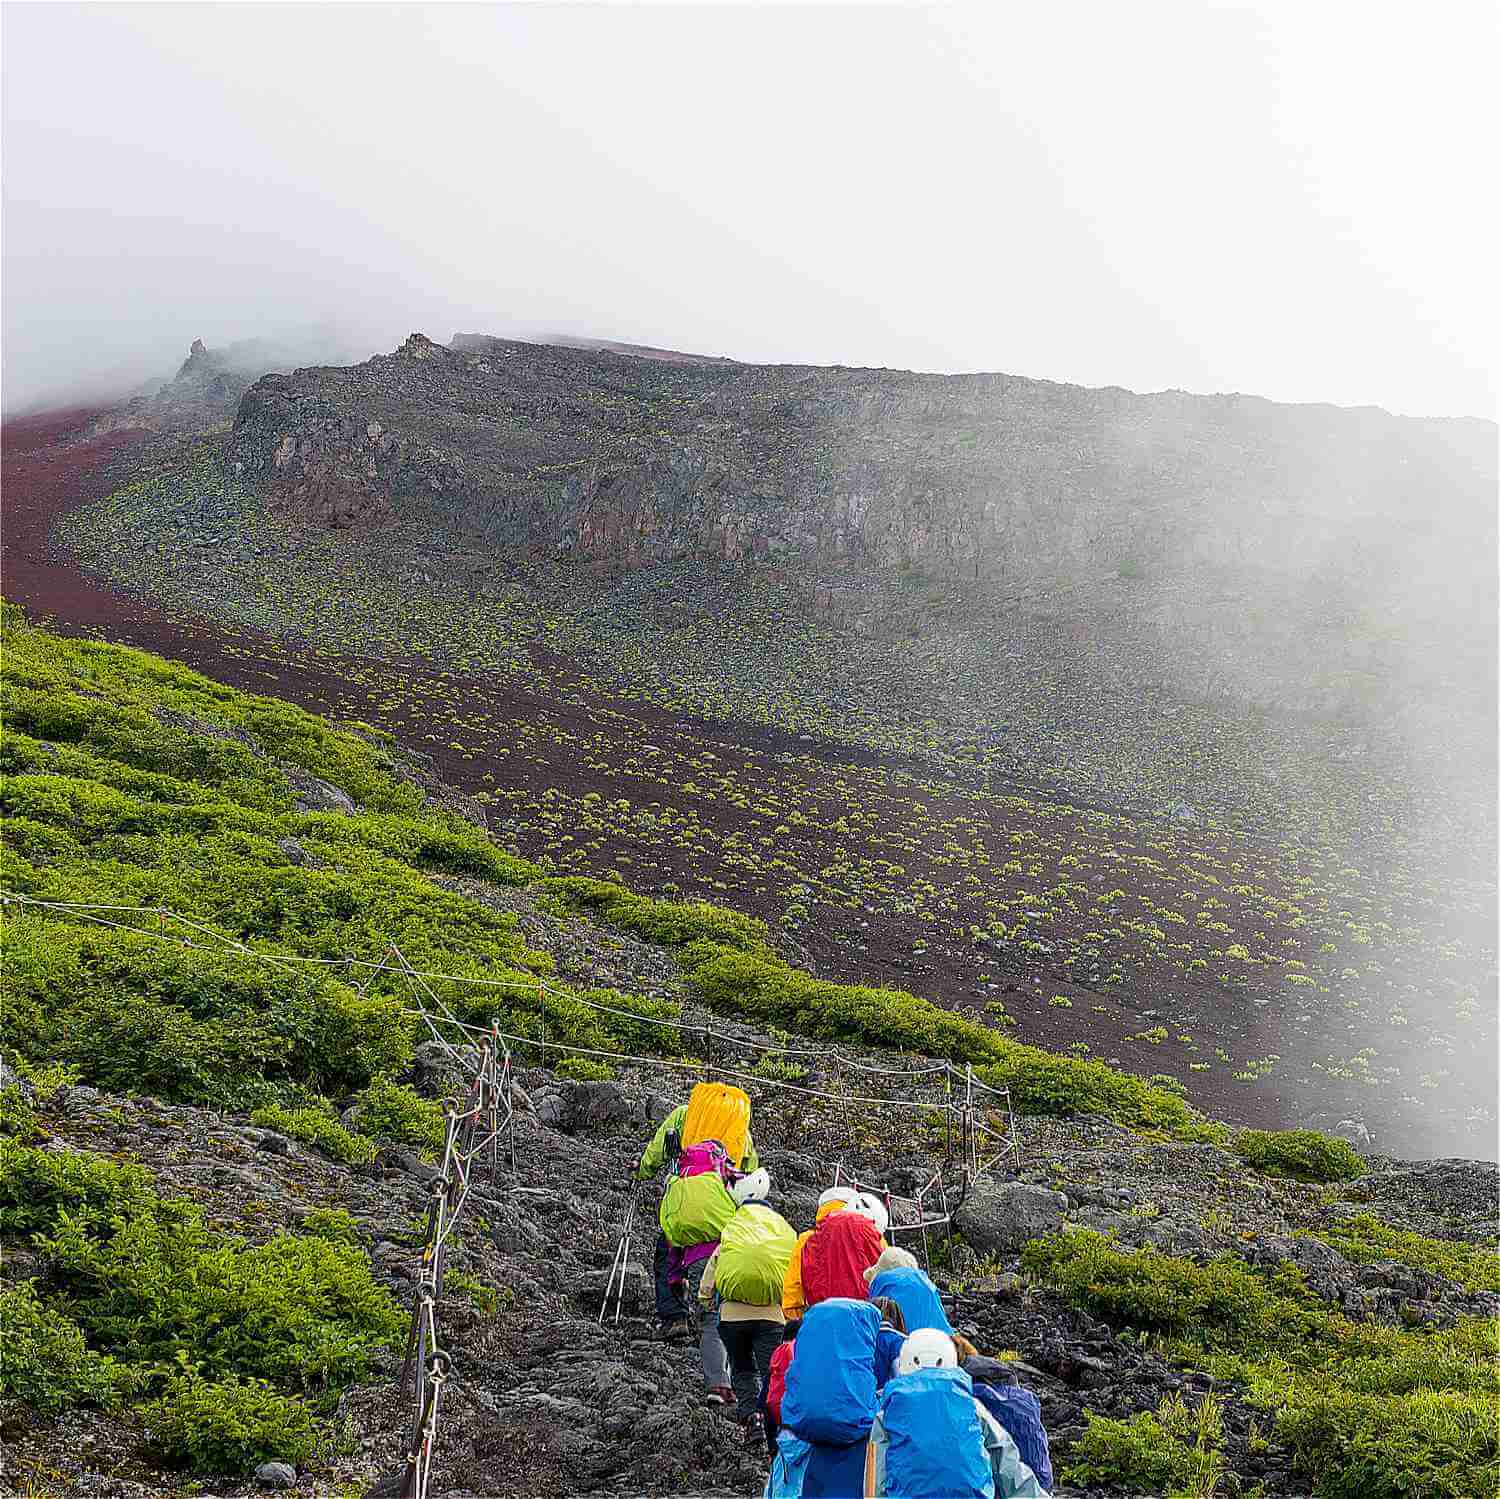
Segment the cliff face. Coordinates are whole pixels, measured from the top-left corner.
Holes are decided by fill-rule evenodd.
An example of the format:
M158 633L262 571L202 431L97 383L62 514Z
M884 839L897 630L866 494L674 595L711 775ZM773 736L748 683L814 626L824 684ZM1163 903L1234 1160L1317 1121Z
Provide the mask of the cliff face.
M1257 398L1089 389L997 374L946 377L879 370L681 362L461 335L445 348L415 334L397 351L354 367L265 376L244 395L234 426L228 462L281 505L338 526L427 513L488 543L529 544L637 564L672 556L777 557L918 567L938 578L964 580L1210 565L1308 571L1333 560L1342 572L1391 573L1410 566L1412 543L1449 555L1494 545L1495 432L1486 422L1409 420L1374 409L1281 406Z

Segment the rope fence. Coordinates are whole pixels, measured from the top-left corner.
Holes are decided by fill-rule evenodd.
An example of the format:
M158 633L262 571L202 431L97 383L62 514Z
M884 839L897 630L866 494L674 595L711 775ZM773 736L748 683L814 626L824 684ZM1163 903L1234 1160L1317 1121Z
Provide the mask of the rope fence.
M535 1192L515 1184L517 1114L513 1074L515 1057L529 1047L542 1052L707 1075L848 1107L857 1105L942 1114L945 1161L928 1181L906 1197L862 1180L839 1162L834 1183L872 1193L885 1202L891 1234L920 1232L924 1259L930 1268L932 1230L951 1232L953 1214L976 1180L1007 1161L1020 1170L1021 1142L1009 1091L989 1086L945 1059L896 1068L875 1066L831 1048L783 1048L675 1018L646 1016L549 985L544 979L500 980L417 969L394 941L381 959L316 957L266 951L163 907L47 900L0 890L0 907L33 908L213 954L229 953L295 972L300 965L363 974L362 994L380 973L399 979L409 1000L402 1013L419 1024L467 1078L464 1094L444 1101L444 1150L432 1186L400 1387L413 1404L400 1499L428 1499L444 1385L453 1377L453 1358L440 1342L437 1308L442 1296L449 1247L462 1219L479 1172L497 1186L502 1146L508 1154L512 1195ZM555 996L599 1012L705 1039L705 1059L645 1056L506 1032L497 1017L483 1026L457 1018L433 986L444 983ZM712 1041L773 1056L809 1058L851 1074L943 1086L938 1098L831 1091L713 1063ZM639 1190L632 1192L621 1239L610 1266L599 1321L604 1323L612 1295L616 1299L614 1322L620 1320ZM986 1116L1003 1109L1006 1129L998 1131ZM951 1185L947 1172L956 1162L960 1181Z

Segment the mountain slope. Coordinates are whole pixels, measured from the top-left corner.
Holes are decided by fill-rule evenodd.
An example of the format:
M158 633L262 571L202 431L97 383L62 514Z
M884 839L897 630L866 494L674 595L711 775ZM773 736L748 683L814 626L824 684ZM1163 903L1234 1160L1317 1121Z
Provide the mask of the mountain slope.
M625 1173L647 1131L700 1065L682 1055L710 1006L745 1054L761 1140L788 1215L803 1221L838 1160L908 1193L943 1160L942 1129L887 1100L913 1082L851 1086L849 1060L901 1065L879 1042L972 1060L1036 1114L1023 1122L1024 1183L976 1187L942 1276L960 1320L988 1351L1018 1350L1078 1493L1097 1493L1107 1471L1151 1491L1143 1445L1183 1466L1198 1460L1167 1405L1165 1439L1142 1422L1171 1391L1215 1392L1204 1439L1248 1490L1395 1493L1420 1471L1429 1493L1453 1495L1496 1463L1491 1346L1500 1264L1487 1248L1494 1168L1384 1164L1340 1187L1363 1163L1334 1141L1234 1133L1194 1116L1175 1095L1106 1068L1043 1054L900 993L817 983L777 956L760 925L726 909L646 900L604 881L550 879L485 838L479 810L375 735L237 692L141 652L48 636L6 613L3 854L6 912L0 1213L7 1326L6 1475L29 1475L33 1493L159 1494L207 1472L221 1494L251 1492L241 1476L264 1458L298 1465L300 1493L343 1494L399 1464L407 1413L394 1383L445 1096L461 1081L412 1015L412 986L384 963L393 941L414 966L472 981L437 985L446 1004L516 1035L522 1115L515 1171L478 1188L438 1315L456 1365L439 1446L439 1487L462 1493L754 1492L760 1473L723 1420L695 1406L691 1354L641 1341L644 1241L635 1242L626 1323L597 1326L597 1297L625 1215ZM635 1056L610 1081L583 1081L598 1061L535 1066L540 1043ZM811 1034L826 1060L797 1065L771 1021ZM1027 1287L1010 1278L1024 1239L1052 1228L1068 1231L1026 1251ZM1276 1165L1333 1181L1330 1190L1265 1173ZM1405 1436L1372 1459L1368 1441L1395 1424ZM161 907L200 923L187 944ZM792 1080L843 1099L832 1105L782 1086ZM1111 1329L1153 1333L1150 1350ZM1117 1249L1078 1235L1108 1229Z

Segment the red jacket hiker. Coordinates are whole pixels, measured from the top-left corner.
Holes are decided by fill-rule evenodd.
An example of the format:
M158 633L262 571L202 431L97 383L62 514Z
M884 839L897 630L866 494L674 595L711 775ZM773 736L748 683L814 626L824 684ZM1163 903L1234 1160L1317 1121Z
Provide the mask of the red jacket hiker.
M766 1408L772 1420L779 1425L781 1418L781 1407L786 1385L787 1374L794 1354L795 1342L787 1341L779 1345L773 1353L770 1363L766 1400Z
M841 1211L831 1215L820 1224L803 1248L802 1263L803 1292L808 1307L834 1297L868 1300L868 1289L863 1272L878 1259L885 1247L881 1233L869 1218L853 1211Z

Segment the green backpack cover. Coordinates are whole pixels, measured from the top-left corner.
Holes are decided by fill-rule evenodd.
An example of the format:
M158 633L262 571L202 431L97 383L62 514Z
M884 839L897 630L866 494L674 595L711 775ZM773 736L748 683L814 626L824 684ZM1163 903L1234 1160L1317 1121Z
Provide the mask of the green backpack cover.
M669 1244L678 1249L718 1240L724 1228L736 1215L736 1204L719 1176L711 1171L691 1176L673 1178L661 1202L659 1216L661 1229Z
M774 1210L762 1204L752 1204L740 1208L721 1232L714 1286L722 1297L755 1306L780 1306L785 1277L797 1237L792 1227Z

